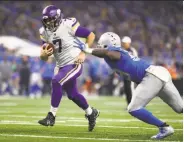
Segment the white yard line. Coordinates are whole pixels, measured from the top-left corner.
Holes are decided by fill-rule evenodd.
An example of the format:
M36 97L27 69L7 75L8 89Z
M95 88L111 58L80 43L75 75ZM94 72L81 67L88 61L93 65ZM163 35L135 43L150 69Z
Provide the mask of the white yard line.
M110 126L106 125L108 126L102 125L98 125L95 127L106 128L116 128L129 129L141 129L139 128L144 129L148 129L152 130L156 129L156 130L159 128L155 128L141 127L133 127L119 126ZM79 127L86 127L89 125L65 125L64 123L64 126ZM173 129L179 131L183 131L183 129Z
M124 118L120 119L109 119L103 118L99 118L98 117L97 122L142 122L140 120L134 119L122 119ZM85 120L86 119L80 118L74 118L74 120L72 116L72 118L68 117L66 119L65 117L66 121L77 122L81 122ZM181 122L182 124L183 120L181 120L177 119L179 120L168 119L164 119L164 121L176 123ZM63 119L65 118L61 118L59 119Z
M118 115L123 116L128 115L126 116L130 116L130 115L127 111L122 109L123 110L113 110L111 111L107 110L103 110L103 109L99 111L102 113L107 113L107 115L113 115L118 113ZM35 110L36 111L31 110L33 111L27 111L27 109L23 108L19 108L18 110L20 111L21 109L22 113L29 114L34 114L34 115L39 113L40 114L46 114L47 111L46 110L44 111L45 110L41 111ZM83 111L75 110L61 110L61 112L68 114L83 114ZM10 114L15 112L16 111L12 110L12 108L7 109L6 107L4 110L0 110L0 114L2 115L4 114L8 114L8 113ZM162 115L160 111L155 111L154 114L159 117L164 117L173 118L173 116L171 115L163 114Z
M13 111L1 110L0 109L0 114L5 114L3 113L7 114L7 113L11 114Z
M23 121L9 120L0 120L0 125L1 123L4 124L8 123L11 124L35 124L36 123L37 125L37 121ZM67 121L59 121L59 123L64 123Z
M6 102L2 102L1 104L0 102L0 107L3 106L10 107L19 105L16 103Z
M0 120L0 124L11 124L9 125L13 124L26 125L38 125L38 124L34 122L24 121L12 121L6 120L2 120L1 122Z
M3 124L8 124L13 125L11 124L15 125L13 124L17 125L16 124L22 125L26 125L24 124L29 125L40 125L36 122L30 121L16 121L6 120L2 120L4 121L0 121L0 125ZM133 127L121 126L117 126L101 125L96 125L96 127L101 128L113 128L128 129L144 129L157 130L158 128L141 127ZM55 122L57 123L56 125L62 126L77 127L88 127L88 125L82 125L84 124L77 125L79 124L75 125L77 124L65 124L64 125L65 121L59 121L64 124L62 124ZM178 131L183 131L183 129L174 129Z
M39 138L54 139L67 139L82 140L92 140L97 141L95 140L102 141L117 141L115 142L119 141L123 141L121 142L126 141L135 141L146 142L150 142L153 140L136 140L124 139L120 139L104 138L91 138L87 137L89 138L85 137L70 137L62 136L64 137L60 136L52 136L36 135L29 135L13 134L0 134L0 136L11 137L24 137ZM180 142L178 141L163 141L166 142Z
M99 117L97 121L100 122L123 122L121 123L126 122L140 122L140 120L134 119L122 119L124 118L120 119L111 119L101 118ZM85 120L85 118L77 117L57 117L57 120L61 120L76 122L81 122ZM21 118L35 118L39 119L45 116L34 116L18 115L14 115L0 114L0 118L1 116L6 117L11 117L16 118L14 117ZM181 119L174 119L176 120L170 119L164 119L164 121L176 123L181 123L184 121Z

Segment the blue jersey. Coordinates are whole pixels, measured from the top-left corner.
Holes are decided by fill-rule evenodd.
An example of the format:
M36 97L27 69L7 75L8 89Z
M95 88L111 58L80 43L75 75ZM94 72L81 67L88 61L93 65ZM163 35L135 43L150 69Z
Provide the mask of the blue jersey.
M124 50L120 47L108 47L107 50L113 51L117 51L121 53L121 56L119 60L117 61L112 60L109 58L108 57L104 58L108 65L114 70L121 76L123 75L127 75L131 78L129 79L133 81L136 83L140 83L144 77L146 72L145 70L150 66L150 64L143 60L139 58L134 56L130 53L129 53L125 50Z

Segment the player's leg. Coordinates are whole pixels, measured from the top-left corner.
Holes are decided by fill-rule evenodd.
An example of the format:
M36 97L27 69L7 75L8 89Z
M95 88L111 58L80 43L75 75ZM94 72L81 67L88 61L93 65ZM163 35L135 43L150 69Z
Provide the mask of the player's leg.
M51 82L52 84L52 91L51 100L51 104L50 113L49 111L46 117L46 118L43 119L38 121L39 124L46 126L54 126L55 122L55 118L57 110L58 110L58 106L59 106L62 96L62 87L57 80L58 76L58 74L63 74L61 73L63 73L63 69L62 71L61 69L57 75L56 74L53 78Z
M137 118L142 121L152 125L158 126L159 127L165 123L161 121L154 116L148 111L145 109L144 108L158 93L161 89L163 85L163 82L159 79L152 75L148 73L147 73L145 77L144 77L142 81L137 87L134 92L131 102L128 107L128 110L131 115Z
M82 65L69 65L59 69L58 73L53 77L52 82L52 90L51 103L51 107L50 111L45 119L39 121L39 123L45 126L49 126L47 125L53 126L55 122L55 118L58 107L60 103L60 101L62 97L62 88L65 83L73 79L75 80L81 73L82 69ZM85 106L88 106L87 101L85 101L85 98L80 97L77 101L78 104L82 102L83 102ZM86 111L91 111L92 113L92 108L89 106ZM76 100L75 101L76 103Z
M74 65L75 67L76 68L72 71L68 73L67 77L66 77L59 82L63 87L63 88L66 92L68 96L68 98L78 105L80 107L85 110L85 108L86 110L89 106L86 100L83 96L78 93L76 83L76 78L77 78L81 75L82 71L82 65L80 64L78 65ZM91 111L92 111L92 109L88 110Z
M175 112L179 113L183 113L183 102L181 97L178 91L172 82L172 80L171 80L165 84L163 88L159 93L159 97L171 107ZM160 132L156 135L151 138L153 139L160 139L165 137L174 133L174 129L170 126L166 126L168 127L160 127Z
M71 79L73 80L69 81L66 83L65 84L63 87L63 88L66 92L68 96L69 99L71 100L81 108L84 110L86 110L89 106L86 99L85 99L83 95L82 95L78 92L76 83L76 79ZM86 113L91 113L92 110L91 110L88 112Z
M131 80L131 85L132 95L134 91L137 86L137 84L132 81Z
M169 82L167 82L162 90L159 94L159 97L172 108L175 112L179 113L183 113L183 101L178 91L174 85L171 79Z
M124 86L126 98L127 104L130 104L132 96L131 82L130 80L125 79L124 82Z
M43 119L38 121L39 124L46 126L53 126L55 123L55 117L61 100L62 96L62 86L63 84L59 82L65 79L74 71L78 68L77 66L69 65L64 67L63 67L59 69L58 67L55 67L54 72L54 77L53 77L51 82L52 86L51 104L50 112L48 112L48 115Z
M99 115L99 111L97 109L93 108L90 107L87 102L83 95L81 95L78 91L76 81L77 83L76 79L78 75L76 73L76 76L72 77L74 78L67 82L66 82L63 88L66 92L68 96L68 98L78 105L81 108L86 112L86 118L88 118L89 124L88 130L91 131L94 129L96 123L96 119Z
M86 112L86 118L88 118L89 124L89 128L88 126L89 131L92 131L94 128L96 123L96 119L99 115L99 111L96 109L90 107L87 102L83 95L81 95L78 91L76 82L77 82L76 80L80 75L82 72L82 66L81 68L79 64L80 70L75 72L73 72L68 79L62 81L64 82L61 83L64 83L63 89L65 90L67 94L69 99L73 101L75 103Z
M159 129L159 133L155 136L154 136L151 138L157 139L161 139L174 133L174 132L173 128L164 122L152 115L152 113L147 110L142 107L144 107L158 94L164 85L165 83L153 75L148 73L147 73L146 77L143 80L136 88L133 95L132 100L128 108L130 114L135 117L144 122L158 127Z

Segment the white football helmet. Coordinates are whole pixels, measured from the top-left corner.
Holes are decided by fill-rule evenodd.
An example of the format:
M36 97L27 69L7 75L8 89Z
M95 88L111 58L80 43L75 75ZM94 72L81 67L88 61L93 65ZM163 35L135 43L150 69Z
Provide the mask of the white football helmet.
M103 34L102 34L99 40L98 41L98 47L102 48L106 48L108 46L121 47L121 42L120 37L115 33L111 32L107 32Z

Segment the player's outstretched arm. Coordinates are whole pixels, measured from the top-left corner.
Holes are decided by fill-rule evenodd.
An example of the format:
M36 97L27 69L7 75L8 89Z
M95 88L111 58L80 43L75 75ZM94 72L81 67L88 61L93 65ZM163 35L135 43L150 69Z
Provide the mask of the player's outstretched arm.
M121 54L117 51L110 51L106 49L99 49L95 48L97 49L92 49L92 53L91 54L98 57L102 58L107 57L111 59L112 60L119 60L121 56Z
M86 53L91 54L98 57L102 58L107 57L111 59L112 60L119 60L121 58L121 54L117 51L112 51L105 49L94 48L92 49L87 46L79 40L77 39L73 42L77 45L75 47L79 48L80 49Z

